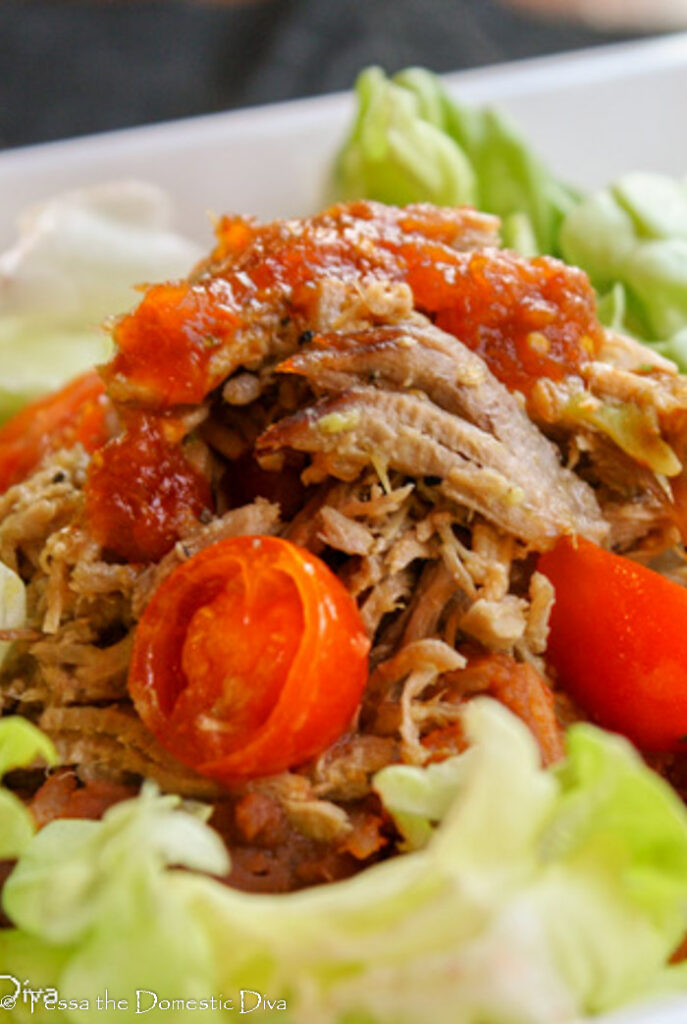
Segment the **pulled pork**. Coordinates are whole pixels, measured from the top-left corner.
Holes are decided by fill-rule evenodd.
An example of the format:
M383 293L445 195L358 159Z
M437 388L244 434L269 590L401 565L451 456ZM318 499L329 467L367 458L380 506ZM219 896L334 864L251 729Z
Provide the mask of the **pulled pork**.
M687 423L687 390L670 364L598 326L590 288L581 274L547 258L530 261L498 250L495 220L470 211L355 203L306 220L261 225L238 217L220 222L217 249L186 281L147 289L139 309L114 326L117 355L103 373L124 431L91 460L79 447L51 455L30 478L0 496L0 558L23 576L28 588L28 616L0 675L0 710L30 716L54 739L63 768L37 791L32 806L40 824L60 814L95 814L151 777L164 789L209 801L234 858L230 884L276 892L343 876L395 851L398 837L371 787L374 773L391 762L425 764L462 751L461 705L479 692L498 698L530 727L546 764L562 756L562 729L578 714L547 671L545 652L553 588L536 570L536 556L562 535L582 535L644 561L677 548L686 525L682 461ZM255 534L283 536L325 558L355 598L372 645L369 682L352 728L318 758L281 775L223 788L176 761L145 728L128 699L127 670L136 625L154 591L180 564L223 538Z

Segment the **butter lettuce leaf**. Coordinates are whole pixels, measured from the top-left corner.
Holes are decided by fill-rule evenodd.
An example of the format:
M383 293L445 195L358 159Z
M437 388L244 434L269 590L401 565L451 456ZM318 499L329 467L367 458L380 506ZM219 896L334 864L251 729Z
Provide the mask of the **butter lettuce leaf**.
M568 213L561 227L560 236L561 251L566 260L583 268L601 295L622 287L624 307L622 321L614 323L655 347L663 354L674 360L683 371L687 369L685 338L687 330L687 182L648 172L635 172L623 176L610 186L587 197ZM605 315L614 303L607 298L601 304Z
M687 927L687 812L673 791L647 768L627 742L584 724L570 729L567 759L557 767L543 770L535 743L525 726L503 707L485 697L466 705L463 724L471 743L466 752L435 767L390 766L376 777L376 788L414 849L344 881L285 895L254 895L230 889L207 875L227 870L222 844L201 818L151 790L108 811L101 822L63 821L46 826L31 842L5 887L4 908L16 927L0 933L0 963L56 987L62 998L93 999L105 988L116 997L135 1001L137 989L182 1001L165 1019L183 1022L197 1019L182 1002L222 993L234 1006L206 1013L207 1019L232 1020L243 990L286 1005L279 1017L294 1024L485 1024L564 1024L655 992L685 991L686 972L666 965ZM94 1018L81 1008L64 1009L64 1021L82 1024ZM270 1013L264 1002L255 1019ZM101 1019L121 1019L115 1009Z
M205 816L178 810L181 798L159 795L153 786L145 786L138 798L112 807L99 822L80 820L57 820L40 830L4 886L3 906L19 929L0 936L0 953L15 972L20 967L33 982L30 947L33 941L38 973L45 985L45 961L52 954L58 969L49 981L67 999L89 1003L88 1009L77 1008L69 1012L67 1020L92 1021L97 999L106 990L135 1006L137 988L184 1000L213 994L212 952L208 930L192 911L186 894L185 873L170 867L224 874L229 866L221 838L204 824ZM103 1007L97 1018L122 1020L121 1010ZM186 1020L170 1011L165 1019Z
M14 769L29 767L39 760L51 765L55 760L55 753L51 743L36 727L23 718L11 716L0 719L0 779ZM18 797L7 789L0 787L0 859L13 859L26 849L35 831L35 825L29 811Z
M372 67L361 73L356 83L357 113L348 141L340 153L335 170L334 194L339 199L370 198L397 205L427 200L442 205L474 205L477 201L475 174L469 159L461 147L447 132L441 91L433 85L434 80L430 77L431 88L406 88L398 78L389 79L380 68Z
M504 243L528 255L558 252L558 231L563 218L576 203L577 195L550 172L507 119L492 109L477 109L454 101L438 77L421 68L411 68L388 77L375 66L362 72L355 85L358 105L354 123L335 164L332 188L335 196L342 199L367 198L393 203L432 202L442 205L470 204L501 217Z

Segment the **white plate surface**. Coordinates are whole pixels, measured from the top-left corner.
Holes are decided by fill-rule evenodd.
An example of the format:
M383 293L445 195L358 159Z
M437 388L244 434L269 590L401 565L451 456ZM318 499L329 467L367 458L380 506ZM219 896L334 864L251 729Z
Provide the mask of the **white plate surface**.
M158 183L173 196L177 228L209 246L211 237L208 215L234 211L268 218L311 212L321 204L327 169L354 110L351 95L336 95L158 125L0 153L0 250L12 241L17 211L64 189L121 178L140 178ZM475 103L493 103L516 118L525 135L563 178L583 187L595 187L630 169L653 170L687 176L687 33L639 44L629 44L450 75L445 79L458 98ZM687 1024L687 999L645 1006L606 1017L603 1024Z

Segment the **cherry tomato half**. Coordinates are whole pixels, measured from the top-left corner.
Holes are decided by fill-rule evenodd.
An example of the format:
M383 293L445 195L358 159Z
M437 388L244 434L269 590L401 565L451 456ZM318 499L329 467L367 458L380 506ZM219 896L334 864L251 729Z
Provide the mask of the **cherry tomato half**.
M628 559L609 552L584 539L564 538L539 560L538 569L554 583L556 598L551 617L547 659L557 670L561 684L591 717L603 726L626 735L642 749L656 751L683 750L687 741L687 589Z
M155 593L137 628L129 679L130 694L143 721L172 754L201 773L227 782L281 772L322 752L347 728L357 708L367 680L369 643L352 597L321 560L289 542L275 537L243 537L227 539L206 549L176 569Z

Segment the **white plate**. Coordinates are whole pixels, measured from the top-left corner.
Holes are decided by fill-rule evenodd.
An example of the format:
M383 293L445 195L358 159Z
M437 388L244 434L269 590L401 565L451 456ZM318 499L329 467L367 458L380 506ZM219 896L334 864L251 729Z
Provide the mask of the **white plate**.
M65 188L122 177L143 177L163 185L176 200L179 228L202 242L209 242L208 213L236 211L267 217L311 212L322 200L324 172L353 112L352 98L344 94L192 119L0 153L0 249L10 243L16 210ZM625 45L450 75L446 80L458 96L470 102L492 102L512 114L534 145L564 178L582 186L599 185L630 167L687 174L687 134L683 128L687 93L687 33L641 44Z
M177 210L177 227L209 247L211 236L208 214L233 211L270 217L312 212L323 199L326 171L353 111L351 95L338 95L204 117L0 153L0 250L11 242L17 210L64 189L124 177L144 178L162 186L171 193ZM450 75L446 80L457 96L470 102L494 103L514 116L525 134L561 176L583 187L594 187L631 168L687 175L687 135L684 116L687 97L687 38L685 34L639 44L631 44ZM687 997L660 1008L657 1004L609 1016L605 1024L687 1024Z

